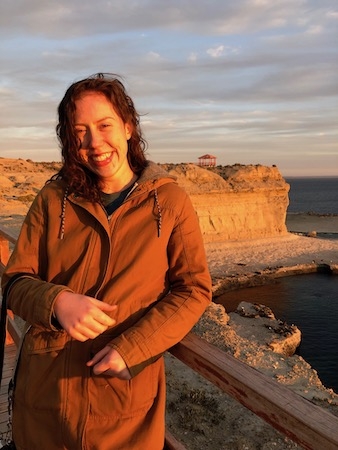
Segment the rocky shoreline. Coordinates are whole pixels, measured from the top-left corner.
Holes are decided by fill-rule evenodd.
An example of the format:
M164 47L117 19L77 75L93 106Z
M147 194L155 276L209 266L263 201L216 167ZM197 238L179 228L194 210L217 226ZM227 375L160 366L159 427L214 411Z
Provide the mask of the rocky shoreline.
M227 314L223 306L212 303L192 331L219 348L288 387L299 395L338 416L338 395L331 389L327 389L320 380L316 371L301 357L294 353L301 339L298 327L283 323L273 316L273 312L263 305L240 304L235 312ZM203 449L210 450L217 448L227 450L239 449L264 450L277 449L301 449L298 445L287 438L225 394L168 354L167 358L168 374L168 425L176 436L191 450ZM264 284L276 277L313 272L323 269L338 275L338 240L326 240L290 234L279 238L252 241L211 244L206 245L209 265L213 278L213 285L215 298L226 291L250 285ZM178 402L179 408L175 407Z

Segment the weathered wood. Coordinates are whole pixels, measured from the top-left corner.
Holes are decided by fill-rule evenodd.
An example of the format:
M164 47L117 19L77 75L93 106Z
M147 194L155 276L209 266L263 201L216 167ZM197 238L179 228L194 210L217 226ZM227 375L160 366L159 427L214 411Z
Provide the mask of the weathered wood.
M307 450L338 450L338 417L313 404L272 379L208 343L192 333L190 333L178 344L170 350L171 353L205 378L210 381L267 422Z
M10 253L9 246L9 242L7 237L2 234L3 232L3 230L1 230L0 235L0 261L3 267L4 266L7 264L9 257Z
M17 240L17 236L9 230L2 227L0 227L0 236L2 236L2 238L10 243L15 244Z
M8 385L13 373L13 369L16 356L16 347L13 343L12 345L6 345L5 349L4 368L2 381L0 393L0 433L7 431L8 411Z
M9 243L15 244L16 240L15 236L11 234L11 232L0 227L0 274L1 276L7 263L9 259L10 254ZM21 332L14 320L13 312L8 311L8 324L7 326L8 330L6 334L6 345L15 343L17 346L20 340L20 336Z
M13 314L9 311L8 310L9 315L7 324L7 328L8 332L6 336L6 345L14 342L16 346L18 346L20 341L21 335L21 330L18 326L14 319Z
M180 442L167 430L165 436L165 443L164 450L187 450L185 446Z

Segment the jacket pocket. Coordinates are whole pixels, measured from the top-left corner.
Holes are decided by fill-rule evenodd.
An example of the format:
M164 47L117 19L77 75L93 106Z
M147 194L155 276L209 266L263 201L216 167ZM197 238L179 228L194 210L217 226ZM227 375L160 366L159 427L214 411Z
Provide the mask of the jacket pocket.
M99 376L94 375L89 379L90 413L94 418L104 417L127 418L143 414L151 407L158 392L160 379L164 379L160 375L164 368L163 358L161 358L148 366L136 376L130 380L121 380L115 377Z
M65 332L50 332L32 327L26 334L20 355L16 377L14 397L21 403L28 407L38 410L60 410L62 402L62 381L65 371L65 364L64 349L69 338Z

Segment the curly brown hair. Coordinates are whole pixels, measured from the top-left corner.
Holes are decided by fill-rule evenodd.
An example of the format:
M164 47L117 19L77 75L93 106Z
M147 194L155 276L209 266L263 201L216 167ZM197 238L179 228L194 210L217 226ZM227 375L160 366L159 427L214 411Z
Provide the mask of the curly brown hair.
M58 137L61 149L63 165L61 169L55 178L64 180L67 183L69 192L74 192L91 201L100 201L100 189L98 176L85 167L79 155L80 143L75 131L74 120L76 108L76 102L84 93L89 91L101 93L110 101L116 111L124 122L131 125L132 133L131 137L128 142L128 151L127 156L130 167L134 173L139 175L147 165L145 154L147 144L142 135L142 131L140 127L140 116L136 110L133 101L127 93L125 88L118 76L113 74L98 73L89 77L74 83L68 88L63 98L58 107L58 115L59 119L56 128L57 137Z

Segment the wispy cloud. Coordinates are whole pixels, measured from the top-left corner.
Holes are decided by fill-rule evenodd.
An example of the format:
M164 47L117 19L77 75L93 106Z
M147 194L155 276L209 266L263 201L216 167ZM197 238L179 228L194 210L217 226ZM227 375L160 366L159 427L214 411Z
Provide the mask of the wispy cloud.
M219 45L218 47L210 48L207 50L207 54L214 58L217 58L223 55L224 49L224 45Z

